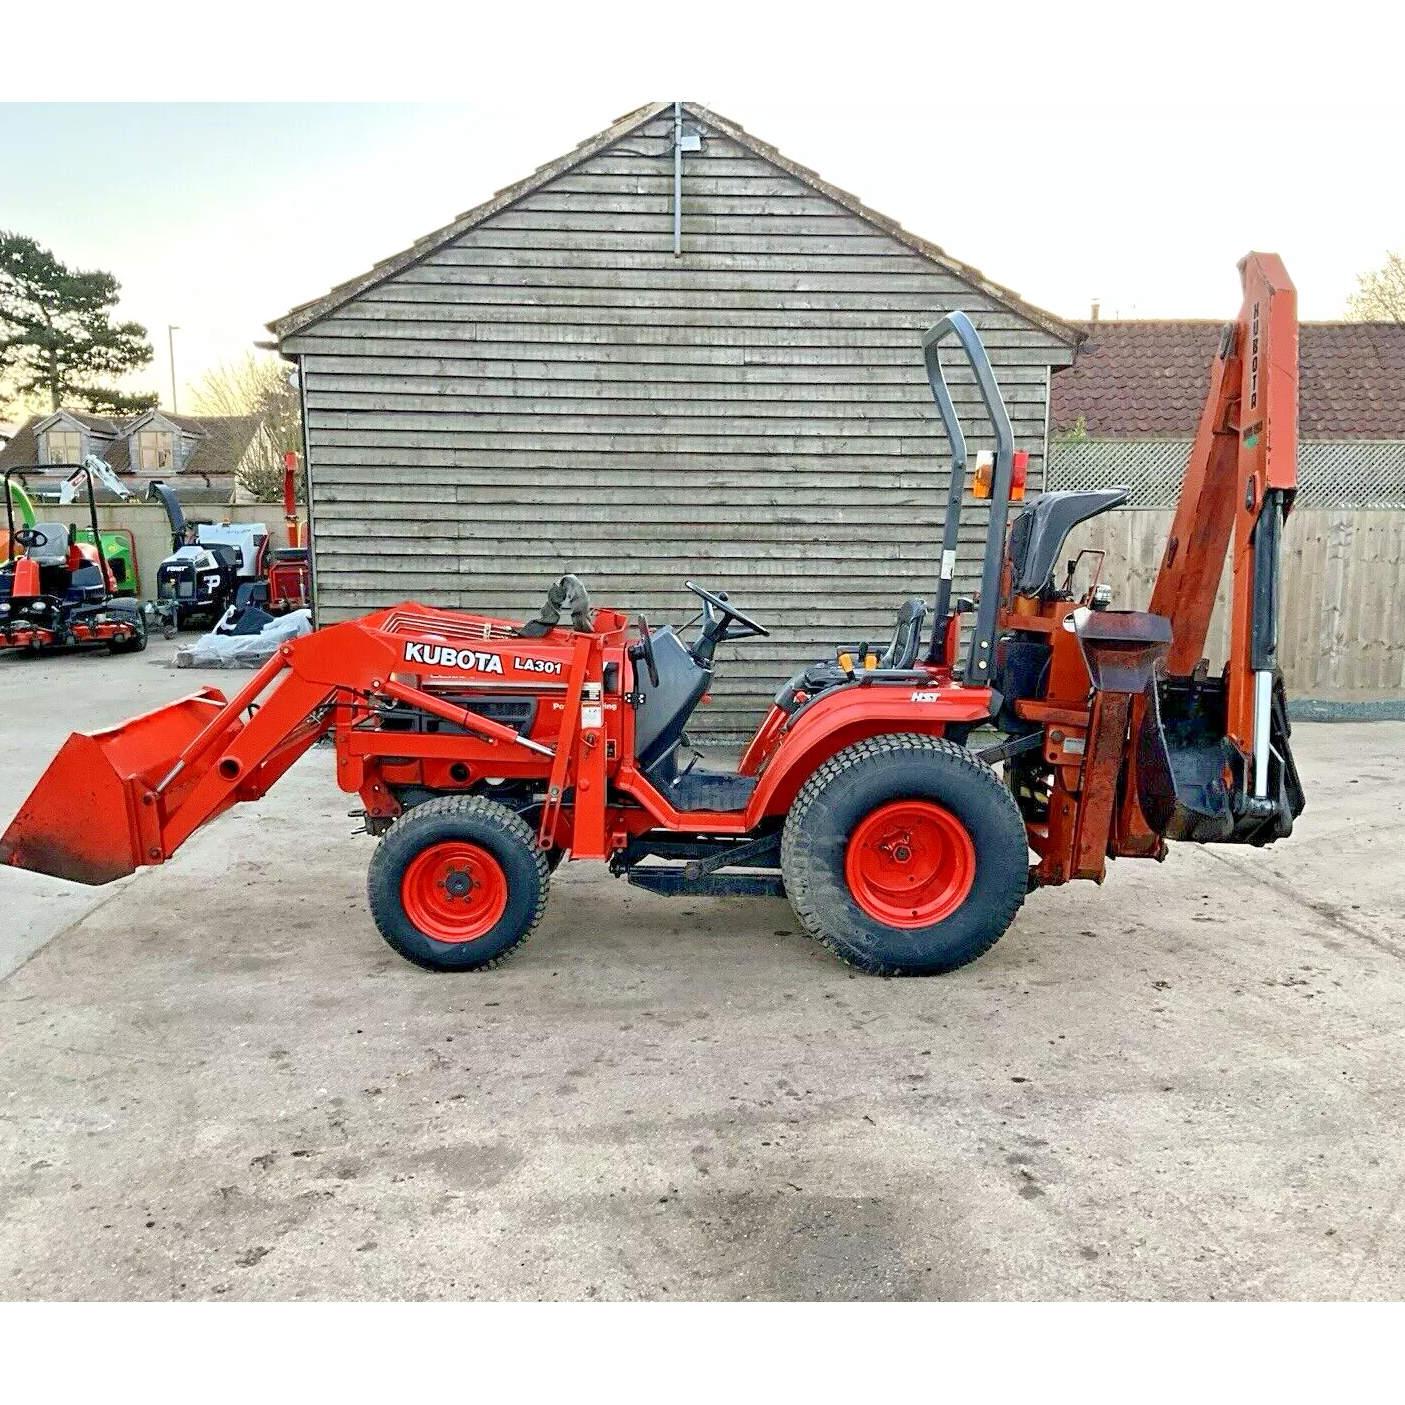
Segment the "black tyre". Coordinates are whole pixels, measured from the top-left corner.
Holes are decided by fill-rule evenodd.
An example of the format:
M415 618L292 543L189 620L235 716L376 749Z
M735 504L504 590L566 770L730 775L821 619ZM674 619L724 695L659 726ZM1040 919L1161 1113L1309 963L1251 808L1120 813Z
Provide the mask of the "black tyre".
M546 857L537 849L534 833L511 808L479 796L445 796L421 803L395 821L381 838L368 871L368 898L375 923L386 942L411 962L435 971L466 971L492 966L519 945L533 931L545 908L550 881Z
M783 833L781 863L787 893L803 926L848 963L870 973L889 975L935 974L955 970L988 950L1010 926L1027 893L1028 853L1025 826L1012 796L992 770L955 742L918 734L892 734L864 740L836 754L815 771L795 797Z
M144 615L138 610L131 613L131 622L134 627L134 633L127 641L113 643L109 647L109 652L113 654L138 653L145 650L148 642L148 631Z

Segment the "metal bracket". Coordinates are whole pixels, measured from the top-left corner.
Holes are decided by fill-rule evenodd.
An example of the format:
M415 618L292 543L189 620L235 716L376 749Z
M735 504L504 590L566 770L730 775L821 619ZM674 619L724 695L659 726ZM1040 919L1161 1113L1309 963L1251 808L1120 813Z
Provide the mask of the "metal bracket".
M976 758L985 764L992 766L1043 745L1043 733L1042 729L1017 738L1008 738L1002 742L976 753Z
M754 863L756 859L779 851L782 835L778 832L720 851L705 858L687 862L683 870L685 881L692 883L717 870L730 865Z

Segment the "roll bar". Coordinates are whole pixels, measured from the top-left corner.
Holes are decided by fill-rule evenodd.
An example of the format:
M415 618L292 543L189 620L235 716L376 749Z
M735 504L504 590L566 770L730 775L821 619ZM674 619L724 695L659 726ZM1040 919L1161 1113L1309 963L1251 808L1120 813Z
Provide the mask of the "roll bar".
M102 544L92 480L93 475L86 465L75 465L69 477L75 477L80 471L84 476L86 486L91 528L105 586L108 579L108 563ZM11 475L28 471L42 470L53 465L28 464L24 465L15 465L5 472L3 479L3 491L5 499L7 529L10 539L9 554L11 560L17 559L14 552L14 529L12 496L10 492Z
M968 459L966 441L945 376L940 354L940 342L954 333L971 366L996 440L994 474L978 606L964 681L980 686L989 682L1014 456L1014 432L987 353L971 320L963 311L952 311L924 333L922 343L929 383L951 446L951 478L943 529L941 561L931 639L927 655L928 663L952 662L942 657L946 627L951 611L951 597Z

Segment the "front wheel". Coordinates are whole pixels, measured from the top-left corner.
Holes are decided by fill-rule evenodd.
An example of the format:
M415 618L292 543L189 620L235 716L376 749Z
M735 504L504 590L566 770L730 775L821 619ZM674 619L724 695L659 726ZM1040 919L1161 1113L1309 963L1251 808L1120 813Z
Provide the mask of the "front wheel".
M380 840L368 871L368 897L374 921L386 942L411 962L436 971L465 971L491 966L517 947L533 930L545 909L549 880L548 864L527 824L509 807L479 796L443 796L418 805L395 821Z
M800 789L784 825L781 859L786 891L804 927L847 962L867 972L887 975L944 973L970 962L990 948L1009 927L1027 892L1028 851L1025 827L1012 795L989 768L956 743L918 733L871 737L836 754L818 768Z

